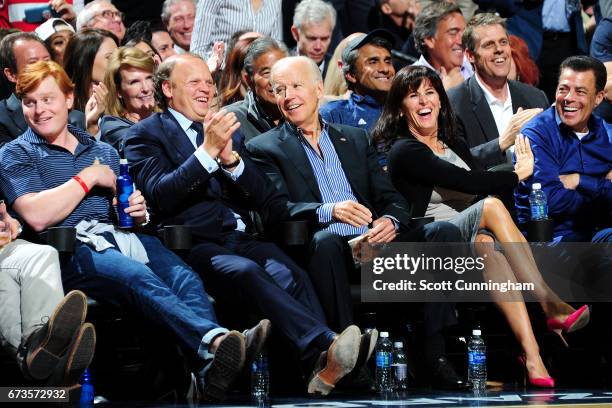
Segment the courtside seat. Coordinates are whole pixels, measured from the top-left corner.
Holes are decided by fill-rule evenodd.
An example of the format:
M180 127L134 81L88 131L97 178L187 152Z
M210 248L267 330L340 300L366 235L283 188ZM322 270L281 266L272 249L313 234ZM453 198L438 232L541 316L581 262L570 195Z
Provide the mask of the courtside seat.
M188 372L182 352L171 335L149 324L145 324L140 317L132 314L112 302L104 299L95 299L88 296L88 320L95 325L97 337L96 352L91 368L96 394L101 395L110 400L125 399L132 400L137 399L181 402L186 392L187 379L186 374ZM72 255L76 239L76 229L68 227L53 227L40 234L40 240L58 249L62 263ZM172 226L159 230L161 240L173 250L182 251L189 249L191 242L189 230L182 226Z

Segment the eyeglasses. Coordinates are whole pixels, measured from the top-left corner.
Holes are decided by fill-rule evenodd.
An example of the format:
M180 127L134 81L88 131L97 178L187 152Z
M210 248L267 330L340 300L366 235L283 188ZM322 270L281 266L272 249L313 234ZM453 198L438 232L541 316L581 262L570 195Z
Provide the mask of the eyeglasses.
M124 18L124 13L117 11L109 10L105 10L101 12L97 15L105 19L109 19L108 20L117 18L121 20L125 19Z

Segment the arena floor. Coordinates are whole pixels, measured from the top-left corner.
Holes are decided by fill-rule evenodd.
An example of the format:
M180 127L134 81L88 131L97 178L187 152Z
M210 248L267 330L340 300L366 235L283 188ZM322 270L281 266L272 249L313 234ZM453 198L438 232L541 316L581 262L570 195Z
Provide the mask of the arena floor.
M270 404L257 404L239 397L231 398L227 403L216 405L199 405L210 407L216 406L223 407L258 407L288 408L292 407L307 408L358 408L381 407L407 407L412 406L457 408L464 407L485 407L490 406L517 407L563 406L598 407L612 407L612 391L576 389L558 390L529 390L506 390L496 391L488 390L484 395L476 395L471 392L458 393L454 392L426 392L417 390L391 395L387 398L382 398L377 395L336 395L326 399L316 399L281 397L277 398L273 396ZM140 403L132 401L123 404L119 402L108 403L98 400L95 406L114 408L123 407L146 408L191 407L186 405L155 403Z

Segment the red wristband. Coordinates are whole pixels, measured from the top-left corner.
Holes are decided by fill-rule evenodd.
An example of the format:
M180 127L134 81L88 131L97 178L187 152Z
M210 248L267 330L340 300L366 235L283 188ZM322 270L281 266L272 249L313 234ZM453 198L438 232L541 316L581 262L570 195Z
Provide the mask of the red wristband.
M86 196L90 191L86 183L78 176L73 176L72 178L79 183L85 192Z

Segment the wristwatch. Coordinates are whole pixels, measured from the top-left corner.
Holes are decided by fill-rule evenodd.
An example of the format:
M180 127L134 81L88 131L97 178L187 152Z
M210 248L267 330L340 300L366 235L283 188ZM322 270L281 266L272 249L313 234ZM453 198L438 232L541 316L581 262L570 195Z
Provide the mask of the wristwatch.
M217 156L217 161L220 167L224 169L228 169L236 167L239 163L240 163L241 159L240 155L235 151L230 152L234 158L234 161L228 164L224 164L219 156L218 158Z
M150 219L150 214L147 209L145 213L145 220L137 226L142 227L143 227L147 226L150 222L151 218Z

